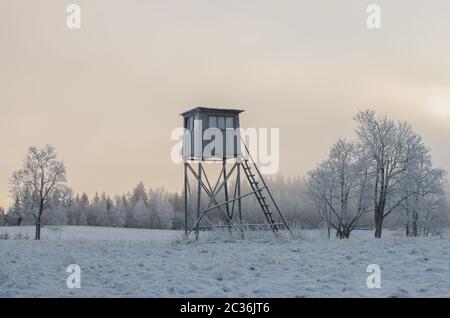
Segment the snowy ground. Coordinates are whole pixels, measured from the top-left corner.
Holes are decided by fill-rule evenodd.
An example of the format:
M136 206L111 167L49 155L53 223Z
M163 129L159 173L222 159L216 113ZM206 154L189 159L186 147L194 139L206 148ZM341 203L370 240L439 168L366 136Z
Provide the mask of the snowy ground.
M197 242L183 240L180 232L172 231L102 228L90 227L68 227L43 229L42 241L33 241L33 229L25 227L0 228L0 237L7 232L10 239L0 241L0 297L223 297L450 297L450 235L417 239L405 238L399 233L387 232L381 240L373 240L371 232L361 231L348 240L325 239L323 233L318 231L300 232L300 238L294 240L276 239L269 235L242 241L231 239L226 239L227 235L207 235ZM81 268L81 289L69 289L66 285L66 267L70 264L78 264ZM366 284L367 275L366 269L369 264L378 264L381 268L381 289L369 289Z

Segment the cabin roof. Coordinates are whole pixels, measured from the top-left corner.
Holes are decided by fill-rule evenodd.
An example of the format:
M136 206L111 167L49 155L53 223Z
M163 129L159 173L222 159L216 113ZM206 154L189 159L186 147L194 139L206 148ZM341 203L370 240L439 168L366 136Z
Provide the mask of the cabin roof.
M200 112L219 113L223 113L238 114L244 112L244 110L229 108L222 108L202 107L195 107L180 114L180 115L185 117L190 114Z

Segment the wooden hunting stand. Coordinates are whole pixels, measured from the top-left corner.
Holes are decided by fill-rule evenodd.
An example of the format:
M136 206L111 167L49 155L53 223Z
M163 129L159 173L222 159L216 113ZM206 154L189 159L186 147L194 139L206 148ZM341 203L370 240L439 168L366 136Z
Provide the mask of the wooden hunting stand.
M200 230L222 227L230 230L234 229L244 235L244 229L260 229L266 227L270 228L276 235L280 228L286 228L292 236L292 233L279 207L273 197L255 162L252 158L247 147L240 136L239 114L244 110L197 107L182 113L185 131L183 138L184 181L185 231L186 236L194 232L197 239ZM265 217L265 223L249 224L243 224L241 199L254 195ZM214 185L210 182L204 166L204 162L221 164L220 173ZM207 213L214 210L218 211L223 223L214 225L202 225L202 221ZM241 170L250 184L250 192L241 194ZM196 197L192 194L189 176L194 178ZM207 196L207 204L202 208L202 192ZM234 182L234 191L228 187ZM241 143L244 148L244 153L241 152Z

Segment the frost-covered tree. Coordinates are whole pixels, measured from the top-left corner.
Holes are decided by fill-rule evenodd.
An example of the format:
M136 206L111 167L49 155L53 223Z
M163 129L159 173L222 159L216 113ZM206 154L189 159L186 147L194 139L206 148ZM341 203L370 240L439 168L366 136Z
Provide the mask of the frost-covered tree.
M58 203L58 204L52 206L48 208L47 209L46 213L43 215L42 220L42 224L45 225L67 225L67 214L68 208L66 207L62 204Z
M308 192L318 211L322 218L327 223L328 233L330 237L330 227L336 228L336 235L342 238L348 238L351 232L356 228L361 217L369 211L368 188L369 178L368 165L363 159L359 158L358 154L353 143L344 140L340 140L332 146L327 160L322 163L314 170L309 173Z
M169 200L173 207L175 212L174 218L172 226L173 229L182 229L184 226L184 193L182 192L181 194L175 193L171 195L169 195Z
M38 202L36 194L33 190L31 186L28 185L23 187L23 189L20 193L16 193L15 196L19 197L21 216L21 225L31 225L35 224L34 216L36 212L38 206Z
M71 203L69 208L67 212L68 220L68 225L85 225L85 223L81 224L80 223L81 215L83 214L85 220L84 210L82 206L81 199L80 195L78 193L75 198L71 199Z
M43 215L42 220L42 225L67 225L68 223L69 211L71 210L73 202L73 195L72 190L66 187L62 187L53 192L53 196L48 202L47 212Z
M4 226L7 225L6 215L5 211L1 206L0 209L0 226Z
M134 205L135 205L140 201L144 202L145 206L148 207L149 200L148 196L147 191L143 182L141 182L133 189L131 197L131 204Z
M54 192L63 187L66 180L66 170L63 162L57 160L57 154L52 146L48 145L41 149L34 147L30 147L27 154L21 169L13 173L10 182L13 196L21 196L26 189L31 189L33 195L36 199L37 205L36 211L31 212L34 218L36 228L35 235L35 239L39 241L41 232L42 220L42 216L45 210L48 206L49 201L53 196Z
M84 226L88 224L88 223L86 215L85 210L81 210L79 214L78 222L77 225Z
M171 229L175 215L175 211L165 191L162 188L152 192L150 197L151 207L152 212L158 217L159 223L159 228L164 229Z
M101 196L98 200L94 200L94 204L92 208L94 209L96 217L96 225L105 227L112 226L113 220L112 222L111 205L109 197L108 198L104 192Z
M83 193L80 199L80 209L81 209L79 217L78 225L88 225L87 211L89 207L90 202L89 201L88 195L85 193Z
M150 211L147 207L144 201L144 200L139 199L137 202L131 209L133 217L131 227L138 228L152 228L152 224L150 215Z
M444 216L446 205L446 199L443 184L444 170L433 168L429 150L423 147L422 152L413 160L408 164L408 168L404 178L401 181L401 195L404 196L409 193L412 193L402 202L401 207L405 213L405 227L407 236L426 236L435 229Z
M70 198L67 200L71 203L67 204L66 205L67 213L66 211L67 217L67 225L87 225L86 214L85 214L89 204L88 202L87 204L82 202L82 197L80 197L78 193L75 198ZM86 196L86 200L88 201L87 197L84 193L83 195Z
M23 215L19 197L18 195L14 196L14 202L12 206L8 209L7 218L8 225L13 226L18 226L22 225Z
M355 119L358 124L356 131L358 139L358 151L361 155L370 160L373 192L372 196L374 215L375 237L380 238L382 234L383 221L411 195L411 193L404 193L400 196L400 182L406 172L408 167L408 163L416 157L422 146L420 137L414 132L410 125L404 122L396 122L386 117L377 117L374 111L366 111L357 113Z
M331 173L330 162L327 160L318 165L316 168L308 173L309 177L307 188L307 192L321 220L325 223L327 228L328 238L331 238L331 229L333 228L337 230L337 225L333 223L333 219L331 205L328 203L333 201L334 189L333 185L335 184Z
M112 209L112 226L115 227L125 227L127 222L127 208L126 201L124 201L125 197L117 196L115 196L115 203L113 208Z

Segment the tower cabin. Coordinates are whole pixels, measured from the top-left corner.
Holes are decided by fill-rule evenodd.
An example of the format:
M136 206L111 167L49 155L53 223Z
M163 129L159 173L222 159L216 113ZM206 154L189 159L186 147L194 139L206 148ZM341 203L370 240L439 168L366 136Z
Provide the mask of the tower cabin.
M223 160L241 157L240 137L239 130L240 126L239 121L239 115L244 110L219 108L197 107L180 114L183 118L185 132L183 138L183 159L196 161Z

